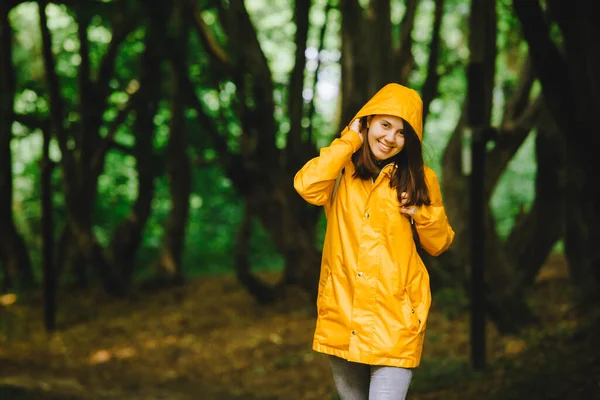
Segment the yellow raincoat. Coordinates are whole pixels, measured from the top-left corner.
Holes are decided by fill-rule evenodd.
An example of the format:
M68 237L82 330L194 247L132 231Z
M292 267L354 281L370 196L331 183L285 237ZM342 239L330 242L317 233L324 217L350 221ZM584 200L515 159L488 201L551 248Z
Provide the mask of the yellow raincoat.
M317 305L318 315L313 344L314 350L359 363L410 368L418 366L421 358L426 323L431 301L429 275L416 249L409 218L399 212L400 206L395 189L389 186L394 166L390 164L383 168L375 182L352 177L355 170L350 156L361 147L362 142L357 132L346 128L342 133L342 137L334 140L329 147L322 148L319 156L307 162L295 176L294 185L298 193L309 203L324 206L328 222L323 251ZM425 167L425 174L432 205L419 207L414 221L422 247L434 257L445 251L453 241L454 233L447 219L437 178L431 168ZM377 114L398 115L411 125L422 140L422 100L415 91L397 84L389 84L383 88L356 114L355 118ZM335 182L343 168L344 171L332 203L330 202Z

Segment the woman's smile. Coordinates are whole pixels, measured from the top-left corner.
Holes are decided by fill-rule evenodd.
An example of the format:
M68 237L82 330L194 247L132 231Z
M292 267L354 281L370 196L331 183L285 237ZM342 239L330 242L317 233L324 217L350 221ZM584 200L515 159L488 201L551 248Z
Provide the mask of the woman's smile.
M388 153L392 151L393 147L388 145L387 145L381 141L378 141L380 149L380 151L384 153Z

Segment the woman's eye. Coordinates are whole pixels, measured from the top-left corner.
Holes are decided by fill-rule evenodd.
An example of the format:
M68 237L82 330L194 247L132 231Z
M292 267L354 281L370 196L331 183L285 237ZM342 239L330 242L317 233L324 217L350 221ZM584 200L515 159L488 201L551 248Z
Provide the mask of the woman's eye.
M387 129L388 127L389 129L389 124L385 123L382 123L382 126Z

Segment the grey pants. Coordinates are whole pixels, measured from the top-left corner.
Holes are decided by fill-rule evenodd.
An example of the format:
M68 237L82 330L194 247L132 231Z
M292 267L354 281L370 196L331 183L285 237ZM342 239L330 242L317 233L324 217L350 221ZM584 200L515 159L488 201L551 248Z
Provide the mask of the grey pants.
M330 356L331 367L336 388L341 400L404 400L406 396L412 376L412 370L404 368L371 365L349 362L338 357Z

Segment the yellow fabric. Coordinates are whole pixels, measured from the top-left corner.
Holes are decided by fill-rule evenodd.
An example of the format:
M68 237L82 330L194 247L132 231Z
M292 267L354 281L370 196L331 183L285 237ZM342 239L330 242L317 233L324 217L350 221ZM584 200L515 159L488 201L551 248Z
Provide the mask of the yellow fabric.
M421 141L423 129L422 114L423 104L421 99L417 92L412 89L406 87L398 84L388 84L378 92L359 110L354 119L366 116L380 114L397 116L408 122L413 128Z
M298 193L309 203L325 207L327 226L323 252L317 303L318 315L313 345L314 350L353 361L373 365L385 365L409 368L418 366L420 362L426 323L431 301L428 272L416 250L409 219L399 211L400 206L395 190L388 185L395 166L387 165L374 182L353 178L354 167L350 156L363 144L358 133L346 128L340 138L334 140L330 146L322 148L319 156L307 162L295 176L294 185ZM426 166L425 173L432 204L420 207L414 220L421 244L429 254L438 255L445 251L453 241L454 233L447 220L436 174ZM400 85L392 84L383 88L360 110L356 117L375 114L397 115L406 120L422 135L422 103L417 93ZM344 168L344 172L332 204L330 200L336 179Z

